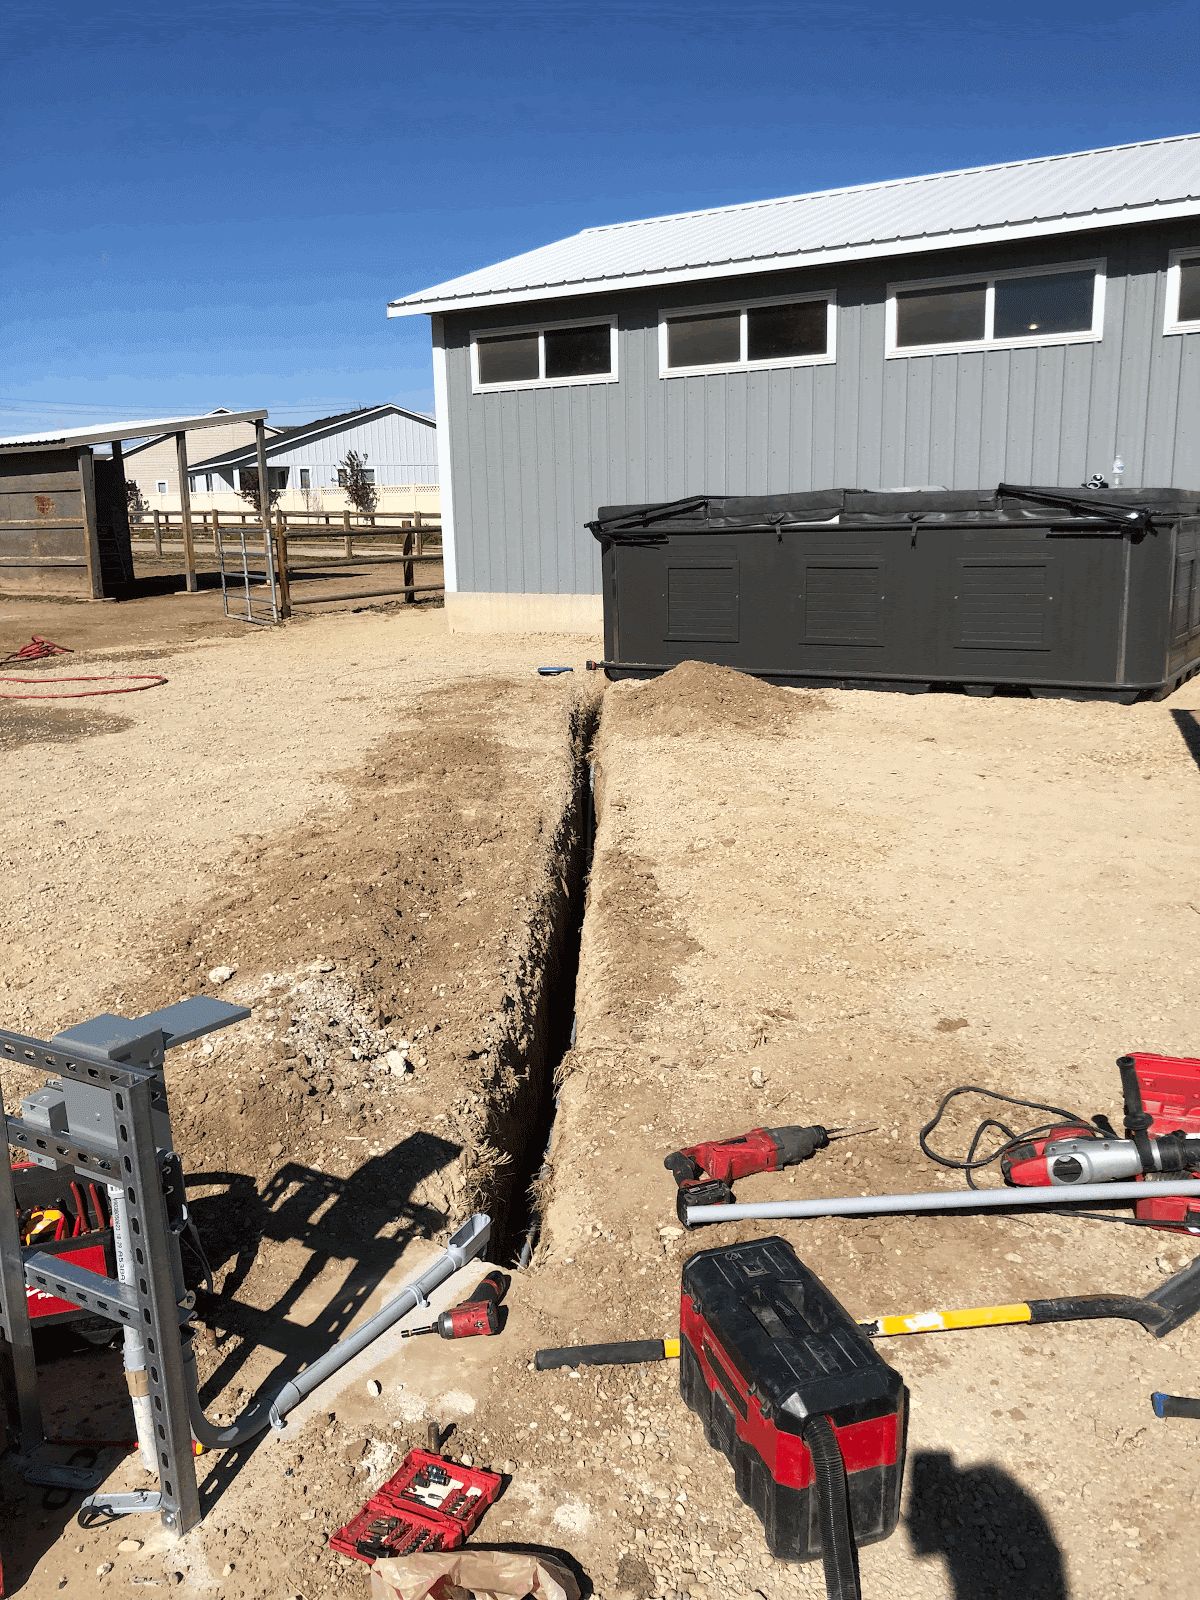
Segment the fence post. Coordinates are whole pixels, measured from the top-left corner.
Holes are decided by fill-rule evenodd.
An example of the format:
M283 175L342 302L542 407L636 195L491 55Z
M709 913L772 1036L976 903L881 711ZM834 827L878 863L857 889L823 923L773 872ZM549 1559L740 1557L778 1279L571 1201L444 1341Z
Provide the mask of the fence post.
M343 514L344 540L344 553L346 557L353 557L353 543L351 535L351 528L350 513L347 509Z
M279 588L280 616L284 619L290 618L292 611L290 593L290 580L288 570L288 548L286 524L286 513L276 512L276 538L277 576Z
M213 544L214 553L221 557L219 511L214 508L212 512L212 522Z
M154 541L155 553L157 557L162 557L162 536L159 509L153 510Z

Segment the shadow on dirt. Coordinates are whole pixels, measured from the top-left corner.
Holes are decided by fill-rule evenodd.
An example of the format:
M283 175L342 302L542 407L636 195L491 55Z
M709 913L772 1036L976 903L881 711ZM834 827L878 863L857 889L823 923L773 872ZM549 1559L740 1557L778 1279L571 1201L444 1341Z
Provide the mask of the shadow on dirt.
M1195 711L1175 709L1171 711L1171 715L1190 755L1200 768L1200 721Z
M956 1600L979 1600L1018 1594L1025 1600L1070 1600L1062 1555L1049 1524L1039 1505L1010 1474L991 1464L960 1470L947 1452L919 1452L909 1460L910 1494L907 1528L916 1555L943 1555Z
M386 1153L371 1158L347 1179L292 1161L279 1168L260 1195L253 1179L243 1174L218 1172L189 1174L189 1188L222 1186L225 1192L191 1201L192 1211L216 1271L227 1263L219 1295L199 1294L196 1307L202 1319L226 1335L237 1333L239 1341L203 1386L201 1398L207 1402L236 1377L252 1348L260 1345L277 1351L283 1359L262 1387L278 1387L340 1337L413 1239L434 1235L447 1221L435 1208L411 1202L413 1190L460 1155L459 1145L420 1131ZM304 1269L269 1308L263 1310L235 1298L253 1271L262 1241L299 1243L309 1254ZM302 1330L286 1318L331 1261L353 1262L345 1283L317 1319Z

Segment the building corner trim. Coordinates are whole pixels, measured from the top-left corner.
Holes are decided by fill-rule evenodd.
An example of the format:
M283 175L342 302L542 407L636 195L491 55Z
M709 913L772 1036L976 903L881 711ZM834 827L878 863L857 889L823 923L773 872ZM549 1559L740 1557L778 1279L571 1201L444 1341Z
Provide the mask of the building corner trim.
M444 331L444 318L434 314L431 318L436 433L442 532L444 587L447 594L456 592L458 588L451 458L448 389L448 365Z

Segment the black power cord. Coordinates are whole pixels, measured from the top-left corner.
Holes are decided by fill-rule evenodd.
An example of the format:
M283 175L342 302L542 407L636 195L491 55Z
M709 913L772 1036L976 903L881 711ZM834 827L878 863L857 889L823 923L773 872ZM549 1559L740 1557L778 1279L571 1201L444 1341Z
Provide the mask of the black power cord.
M978 1189L971 1176L974 1172L991 1164L1016 1147L1047 1134L1064 1124L1086 1128L1097 1137L1115 1137L1111 1128L1101 1120L1083 1117L1062 1108L1012 1097L977 1086L966 1085L955 1088L944 1097L932 1119L920 1130L919 1141L922 1151L937 1164L966 1172L968 1187ZM985 1118L978 1126L972 1139L966 1158L962 1160L942 1155L929 1146L928 1137L938 1125L951 1101L964 1094L975 1094L1025 1109L1052 1113L1056 1120L1018 1133L996 1118ZM989 1154L976 1159L976 1153L982 1140L992 1128L1006 1136L1005 1141Z

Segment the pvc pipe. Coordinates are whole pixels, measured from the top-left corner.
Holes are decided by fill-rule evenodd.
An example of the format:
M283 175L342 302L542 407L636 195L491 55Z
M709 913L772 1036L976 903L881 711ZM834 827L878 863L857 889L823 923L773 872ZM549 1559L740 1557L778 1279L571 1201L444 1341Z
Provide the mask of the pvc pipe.
M107 1188L118 1280L124 1285L133 1286L135 1269L129 1253L127 1204L123 1187L110 1184ZM152 1406L149 1394L135 1394L131 1392L141 1463L146 1472L157 1473L158 1465L156 1454ZM136 1326L126 1323L123 1328L123 1359L126 1374L144 1372L146 1365L144 1338Z
M491 1219L485 1214L474 1214L449 1240L445 1251L422 1273L404 1288L371 1319L355 1332L342 1340L279 1391L270 1409L269 1422L278 1430L285 1426L284 1417L302 1397L318 1386L416 1306L427 1304L428 1295L462 1266L482 1253L490 1237Z
M704 1223L750 1219L779 1219L866 1215L1053 1206L1080 1201L1099 1203L1176 1196L1200 1197L1200 1179L1150 1183L1120 1182L986 1190L970 1190L757 1203L740 1203L687 1207L686 1220L688 1228Z

